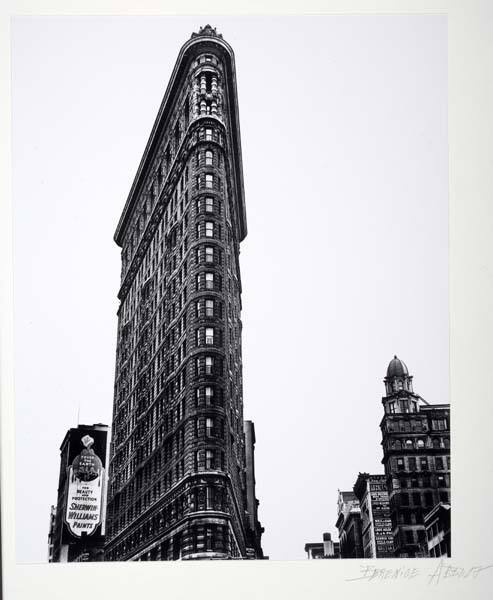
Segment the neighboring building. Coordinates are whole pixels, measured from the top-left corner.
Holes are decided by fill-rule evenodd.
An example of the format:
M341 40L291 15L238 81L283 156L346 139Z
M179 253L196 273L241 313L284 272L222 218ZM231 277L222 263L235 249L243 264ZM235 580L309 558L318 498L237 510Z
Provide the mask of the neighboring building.
M429 512L424 516L424 523L426 531L428 553L430 557L451 556L450 509L450 505L440 502Z
M339 546L339 542L332 541L330 533L323 533L323 542L309 543L305 544L305 550L308 559L319 559L340 558Z
M50 514L49 555L50 562L103 561L105 534L106 498L106 471L108 448L108 425L99 424L93 425L81 425L68 431L60 447L60 469L57 505L55 513L53 506Z
M325 558L324 553L324 546L323 542L316 542L314 543L306 543L304 548L308 559L321 559Z
M400 557L419 557L428 555L427 542L424 519L425 515L439 503L450 504L450 404L429 405L419 396L413 392L412 379L405 364L395 356L389 365L385 379L386 395L382 400L385 413L380 425L382 433L383 459L389 496L395 556Z
M244 428L242 383L240 243L247 235L234 52L213 27L207 26L182 46L114 237L121 249L122 264L112 434L106 560L159 560L263 557L252 492L253 466L247 469Z
M339 533L340 554L341 558L363 558L362 528L361 517L359 503L357 498L353 491L339 491L338 502L338 518L336 523Z
M53 504L50 508L49 532L48 535L48 562L53 562L54 538L55 527L56 513L56 508Z
M256 486L255 475L254 448L256 443L254 423L251 421L244 421L246 476L246 498L247 520L247 528L248 548L252 554L252 558L263 558L263 553L261 545L261 539L264 529L258 519L258 508L259 502L256 497L255 484Z
M360 502L363 554L364 558L389 558L394 556L393 539L390 515L389 500L385 475L371 475L367 473L360 473L354 486L354 492Z

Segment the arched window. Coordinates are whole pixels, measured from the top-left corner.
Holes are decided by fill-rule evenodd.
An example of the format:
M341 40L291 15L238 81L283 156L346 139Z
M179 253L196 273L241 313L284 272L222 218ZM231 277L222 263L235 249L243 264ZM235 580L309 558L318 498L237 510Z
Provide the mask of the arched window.
M411 439L407 439L405 442L406 449L407 448L412 448L413 446L413 441Z
M420 448L424 448L425 444L424 440L420 439L418 439L417 443L417 447Z
M433 438L433 449L440 448L440 440L437 438Z

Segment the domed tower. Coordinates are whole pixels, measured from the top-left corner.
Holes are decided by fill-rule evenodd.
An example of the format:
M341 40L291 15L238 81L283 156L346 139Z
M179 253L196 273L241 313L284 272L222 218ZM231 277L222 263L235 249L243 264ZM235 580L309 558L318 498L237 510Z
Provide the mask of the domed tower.
M397 558L431 556L426 516L440 504L450 505L450 451L449 404L429 404L413 391L412 378L405 363L395 356L389 363L385 380L386 395L382 399L385 413L381 422L383 458L389 502L394 553ZM450 542L441 548L442 554L450 554Z
M386 413L406 413L418 411L418 403L419 397L413 393L412 378L405 363L395 355L388 365L386 376L384 380L387 395L382 400Z

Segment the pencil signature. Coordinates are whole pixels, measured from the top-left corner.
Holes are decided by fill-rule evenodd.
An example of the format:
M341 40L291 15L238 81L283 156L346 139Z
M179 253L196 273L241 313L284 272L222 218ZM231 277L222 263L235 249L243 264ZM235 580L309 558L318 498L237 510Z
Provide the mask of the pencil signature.
M483 572L493 568L493 564L483 565L476 565L469 567L460 566L446 562L441 558L438 564L434 565L432 569L426 569L415 567L404 567L392 568L378 567L374 565L360 565L360 577L348 579L345 581L363 581L370 582L375 581L398 580L411 580L420 577L427 577L429 585L437 585L444 580L458 579L462 580L467 579L475 579Z

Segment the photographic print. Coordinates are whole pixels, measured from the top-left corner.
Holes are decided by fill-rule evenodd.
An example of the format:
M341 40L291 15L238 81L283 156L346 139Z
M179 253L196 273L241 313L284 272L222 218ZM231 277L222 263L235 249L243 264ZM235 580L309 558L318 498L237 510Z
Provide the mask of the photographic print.
M12 22L12 124L16 425L16 558L19 563L436 558L451 556L451 453L449 380L448 237L447 18L442 15L281 17L16 17Z

